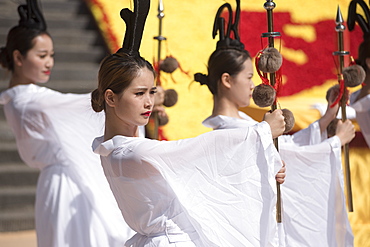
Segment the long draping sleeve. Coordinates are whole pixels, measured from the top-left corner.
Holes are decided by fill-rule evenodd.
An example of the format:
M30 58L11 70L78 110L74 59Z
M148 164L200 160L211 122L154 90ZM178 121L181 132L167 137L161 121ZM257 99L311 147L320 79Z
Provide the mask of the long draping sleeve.
M278 224L280 246L287 246L291 247L300 246L353 246L353 238L348 220L343 193L343 177L341 169L341 157L340 148L341 144L339 138L335 137L327 139L325 132L321 133L317 120L307 128L298 132L291 136L279 136L279 152L286 165L286 172L287 176L285 182L281 187L283 200L283 219L281 224ZM245 126L251 126L257 123L248 117L241 115L244 120L223 116L219 116L207 119L206 123L212 127L217 128L235 128Z
M287 246L312 246L328 247L333 246L344 247L353 246L353 237L345 206L345 201L343 185L343 175L341 165L341 146L339 138L335 136L317 145L309 146L309 148L304 147L290 146L287 144L280 146L280 154L283 160L291 165L287 169L287 175L285 183L281 186L283 205L283 220L286 234L286 240Z
M276 201L276 187L275 174L282 164L279 156L273 144L269 126L265 121L253 127L229 130L218 130L203 134L195 138L176 141L161 142L155 141L140 142L137 146L125 148L135 155L135 167L125 164L125 170L132 168L136 171L130 175L139 173L137 164L149 164L159 171L175 193L187 215L199 234L205 246L277 246L275 237L276 233L275 207ZM151 171L146 166L145 172Z
M306 128L299 131L291 135L283 135L279 137L279 143L293 143L298 146L313 145L318 144L325 140L327 135L327 134L326 130L321 133L320 127L318 121L315 121L315 122L311 124Z
M0 94L0 104L4 104L4 109L7 120L15 135L19 152L21 157L28 165L41 169L46 166L57 162L66 164L71 162L75 158L81 156L77 150L84 146L89 147L94 137L102 133L104 126L104 116L101 114L95 114L90 106L90 94L65 94L32 84L21 85L6 90ZM71 138L78 140L71 145ZM73 157L69 160L63 158L67 156Z

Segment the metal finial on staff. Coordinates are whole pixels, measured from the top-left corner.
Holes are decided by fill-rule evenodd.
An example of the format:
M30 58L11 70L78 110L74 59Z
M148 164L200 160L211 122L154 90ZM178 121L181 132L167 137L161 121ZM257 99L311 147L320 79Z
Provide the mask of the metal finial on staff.
M342 74L344 66L344 56L350 54L349 52L344 50L343 33L345 29L343 17L340 10L340 7L338 6L336 18L336 25L335 29L337 33L337 37L338 51L333 52L333 56L334 55L338 56L339 61L338 76L338 82L343 84L343 74ZM348 143L343 146L344 156L344 162L345 162L344 166L345 170L344 169L346 181L348 211L353 212L352 192L351 183L350 169L349 154L349 145ZM342 119L343 122L347 120L346 110L346 106L347 100L346 93L344 92L340 100Z
M272 1L274 0L267 0L264 5L264 9L265 8L267 12L267 16L268 32L262 34L262 37L267 38L268 38L268 43L269 47L274 47L274 38L280 36L280 32L274 32L273 11L273 10L276 6L276 4ZM277 181L276 183L277 187L277 195L276 214L276 218L278 223L282 223L281 213L282 209L281 208L281 194L280 185ZM274 87L276 83L276 74L274 73L269 73L270 81L272 87ZM273 111L277 109L277 107L276 100L271 106L271 110ZM277 150L279 149L278 146L278 138L274 138L274 144Z
M164 6L162 0L159 0L158 7L158 13L157 17L159 20L159 27L158 36L155 36L154 39L158 40L158 48L157 55L158 69L157 74L156 85L159 86L160 84L160 76L159 63L161 59L161 42L164 40L166 40L166 37L162 36L162 20L164 17L165 16L164 11ZM158 132L159 124L158 113L156 112L153 113L154 121L154 134L153 138L156 139L158 139Z

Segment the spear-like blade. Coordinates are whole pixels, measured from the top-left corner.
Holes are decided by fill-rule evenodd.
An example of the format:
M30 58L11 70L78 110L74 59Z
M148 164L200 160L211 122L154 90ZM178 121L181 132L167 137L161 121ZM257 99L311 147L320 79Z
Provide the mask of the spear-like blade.
M164 16L164 12L163 14L164 10L164 6L162 0L159 0L158 9L159 14L161 17L162 19ZM158 18L160 18L159 16Z
M338 82L343 84L343 74L342 74L344 66L344 56L349 54L349 52L344 50L344 43L343 34L345 30L344 21L341 11L339 6L338 6L336 18L336 25L335 29L337 33L338 51L334 52L333 54L338 56L339 61L338 76ZM347 198L348 210L353 213L352 191L351 186L350 165L349 158L349 145L348 143L343 146L344 158L344 170L346 181L347 194ZM340 101L342 120L343 122L347 120L346 110L346 106L347 100L346 93L344 93Z
M338 5L336 19L336 24L339 25L343 25L344 21L341 11L339 6ZM344 31L345 29L345 27L340 30Z

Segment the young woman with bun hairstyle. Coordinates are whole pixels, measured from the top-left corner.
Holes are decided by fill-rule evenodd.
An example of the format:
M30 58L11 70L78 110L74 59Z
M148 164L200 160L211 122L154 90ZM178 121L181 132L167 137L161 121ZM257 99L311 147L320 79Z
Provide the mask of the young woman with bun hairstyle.
M329 107L334 100L335 89L330 91L328 102L328 110L324 116L307 128L292 135L282 135L278 137L279 154L286 165L286 175L285 182L281 184L282 210L282 224L278 224L278 236L276 246L353 246L353 237L346 210L343 188L343 174L341 168L341 146L351 141L354 137L354 128L350 120L344 123L340 121L334 137L328 139L326 129L329 123L335 118L338 107L338 103L334 108ZM202 85L207 85L214 98L212 114L203 121L203 125L218 131L222 129L235 129L255 126L258 122L238 109L249 106L255 87L252 79L254 74L252 59L249 53L240 41L238 33L239 1L237 1L237 11L234 22L229 20L230 25L228 30L223 30L223 26L219 27L216 23L224 23L220 14L225 6L231 11L231 5L227 3L220 7L215 19L213 35L225 33L230 35L220 35L220 39L217 43L216 49L209 58L207 67L208 75L198 73L193 76ZM235 38L230 37L232 32Z

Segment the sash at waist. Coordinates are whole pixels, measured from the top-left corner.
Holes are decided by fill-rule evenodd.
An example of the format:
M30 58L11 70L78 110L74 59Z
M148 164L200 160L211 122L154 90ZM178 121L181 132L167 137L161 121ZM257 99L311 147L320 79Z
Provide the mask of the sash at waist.
M165 237L168 239L169 243L184 242L190 242L199 238L199 236L195 230L193 228L189 231L184 232L184 231L179 228L172 220L167 220L165 230L161 232L159 232L148 234L143 234L137 233L130 239L126 241L125 245L126 247L135 246L139 243L148 242L151 237L152 241L155 241L155 238L161 238Z

